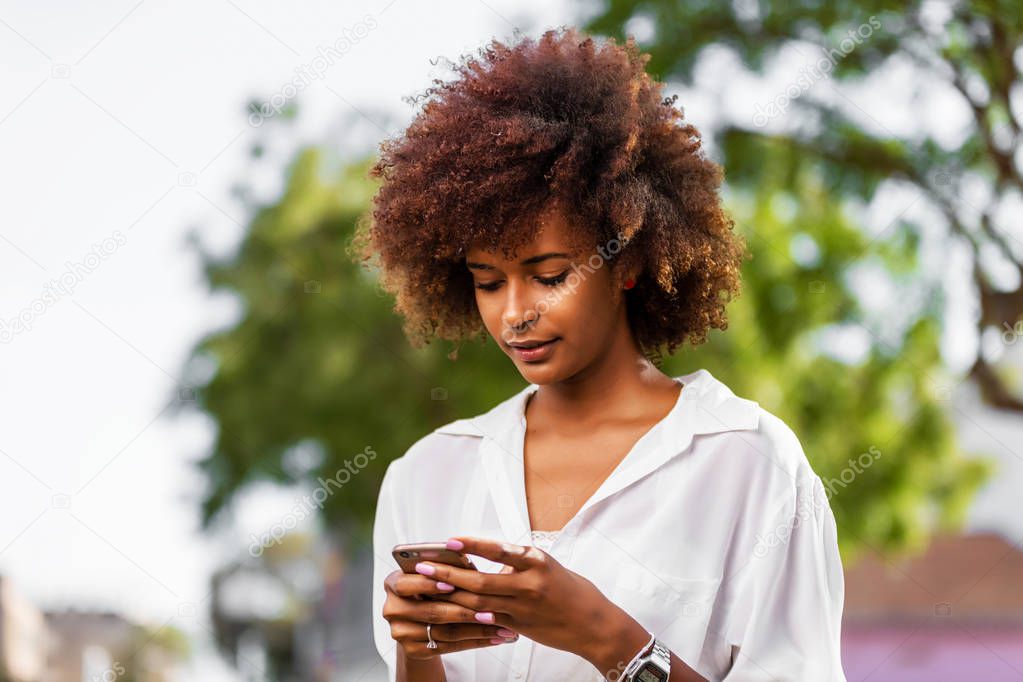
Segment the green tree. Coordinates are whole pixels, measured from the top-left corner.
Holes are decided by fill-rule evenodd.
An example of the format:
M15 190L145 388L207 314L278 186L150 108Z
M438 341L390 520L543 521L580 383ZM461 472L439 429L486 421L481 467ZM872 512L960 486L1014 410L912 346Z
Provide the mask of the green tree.
M203 496L202 519L208 526L243 487L260 480L284 484L303 482L329 491L321 509L325 520L357 544L367 542L380 481L386 464L435 427L477 407L495 403L522 383L498 350L473 343L462 348L457 363L448 359L449 350L436 345L414 350L407 344L390 302L369 273L347 251L357 218L365 211L375 188L368 178L369 158L347 166L320 148L299 149L286 172L286 186L278 200L258 206L245 186L235 191L250 213L245 235L236 252L227 257L214 257L196 241L211 292L232 294L244 311L239 321L200 340L184 370L182 408L200 409L216 422L216 442L199 465L208 484ZM319 479L344 483L323 485Z
M753 243L754 259L744 275L748 294L733 307L734 326L720 359L722 375L789 421L824 480L842 473L849 460L872 447L882 454L868 471L837 491L831 501L843 532L843 551L865 544L884 549L920 547L932 530L957 526L975 489L992 470L982 462L961 457L946 415L951 394L963 381L974 381L991 407L1023 413L1018 378L996 364L999 353L979 353L966 377L948 376L936 347L944 324L944 281L917 258L924 235L939 222L946 248L967 252L979 314L974 328L953 330L1012 343L1023 337L1023 245L1010 231L1019 228L1019 204L1023 188L1020 107L1011 98L1020 91L1023 62L1023 4L1013 2L889 3L678 2L662 0L601 0L586 30L623 39L634 31L646 32L639 46L651 55L649 70L662 80L689 85L710 49L726 48L753 74L767 74L785 47L811 56L812 68L792 75L783 92L757 109L748 122L732 121L713 129L741 229ZM907 64L914 70L913 82L957 97L970 115L969 129L953 144L920 126L903 135L856 122L874 118L841 90L849 84L876 84L884 70ZM939 219L920 218L925 212L906 214L871 239L855 217L882 189L910 189ZM868 339L870 349L858 363L838 362L821 352L821 339L841 329ZM848 285L865 278L886 283L892 292L892 306L881 313L867 310ZM798 125L770 125L775 118L797 117Z

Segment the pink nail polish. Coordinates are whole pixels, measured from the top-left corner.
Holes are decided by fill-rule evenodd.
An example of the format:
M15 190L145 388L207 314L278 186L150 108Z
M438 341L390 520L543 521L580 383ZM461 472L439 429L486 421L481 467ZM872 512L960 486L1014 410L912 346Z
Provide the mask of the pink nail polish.
M452 585L442 581L438 581L436 585L438 589L449 591L453 591L456 587Z
M435 574L436 570L434 567L428 564L420 562L416 564L415 571L423 575L431 576Z
M454 550L462 550L464 547L464 543L460 541L455 539L451 539L446 542L446 548Z
M491 638L490 641L493 644L500 644L505 642L506 641L500 638Z
M516 633L515 632L505 628L501 628L497 630L497 634L503 637L515 637Z
M494 614L491 612L479 612L475 614L475 619L480 622L485 623L494 623Z

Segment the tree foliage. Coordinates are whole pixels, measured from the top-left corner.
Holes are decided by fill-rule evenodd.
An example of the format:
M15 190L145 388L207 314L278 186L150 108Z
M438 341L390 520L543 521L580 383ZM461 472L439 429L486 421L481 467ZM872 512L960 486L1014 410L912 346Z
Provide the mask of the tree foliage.
M942 334L982 336L1011 344L1023 335L1023 245L1019 215L1023 188L1020 92L1023 61L1023 5L1011 2L852 2L818 3L601 0L587 30L620 38L646 27L641 47L652 55L648 68L664 81L692 85L702 60L723 47L752 75L771 74L785 50L795 50L810 62L810 69L791 74L772 111L761 106L747 121L735 116L710 132L720 152L739 225L754 243L756 256L745 274L748 296L734 306L730 348L748 338L749 348L735 359L724 357L723 375L791 423L824 481L848 473L849 461L866 451L882 454L850 484L834 486L833 506L842 529L842 550L920 548L933 529L958 525L976 488L993 469L958 452L948 415L952 394L966 381L975 381L986 403L996 408L1023 413L1018 379L997 364L1005 346L996 342L994 352L979 351L967 376L955 376L944 367L937 348ZM916 102L936 93L969 113L967 129L956 139L921 124L896 133L879 123L876 111L891 104L892 71L909 67ZM922 242L937 230L941 254L961 250L968 259L978 312L975 328L948 328L945 303L949 279L919 258ZM870 234L863 214L887 190L916 196L922 210L904 211L883 230ZM890 293L886 307L867 306L857 294L868 283ZM872 88L873 116L842 88ZM853 363L827 351L858 339L860 350Z
M240 302L242 318L230 327L210 334L197 345L185 371L186 383L194 387L194 402L183 403L207 413L217 424L216 440L200 466L207 483L201 516L207 525L247 486L261 479L283 484L302 483L328 492L321 509L328 523L342 525L357 542L366 540L384 467L419 437L470 408L494 403L516 388L517 373L498 359L499 351L475 343L462 348L454 364L437 344L416 351L405 341L399 320L371 274L347 253L357 219L365 210L374 188L367 178L369 159L345 166L319 148L300 149L287 171L286 187L279 199L265 206L248 203L251 217L237 252L219 260L203 250L204 272L212 292L228 292Z

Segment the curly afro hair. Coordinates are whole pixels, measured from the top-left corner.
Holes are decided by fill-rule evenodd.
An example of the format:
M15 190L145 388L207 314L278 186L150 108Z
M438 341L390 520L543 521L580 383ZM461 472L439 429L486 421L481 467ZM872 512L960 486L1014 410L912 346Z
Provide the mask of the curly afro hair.
M630 35L623 45L610 38L600 41L573 28L563 27L508 45L496 40L452 67L459 77L446 82L436 78L424 94L426 103L402 136L385 140L369 176L383 180L368 212L360 219L353 242L355 254L379 267L381 286L396 297L395 309L405 318L404 330L414 348L429 343L432 337L459 341L485 332L464 255L473 248L504 252L506 259L537 234L543 213L556 205L587 245L619 243L613 270L616 284L630 270L639 274L626 299L628 322L643 353L659 362L664 347L669 354L688 339L694 346L704 342L709 328L727 329L726 303L740 293L740 271L746 244L721 206L718 190L722 177L720 167L704 155L698 132L674 105L677 96L662 99L661 86L644 71L650 56L639 51Z

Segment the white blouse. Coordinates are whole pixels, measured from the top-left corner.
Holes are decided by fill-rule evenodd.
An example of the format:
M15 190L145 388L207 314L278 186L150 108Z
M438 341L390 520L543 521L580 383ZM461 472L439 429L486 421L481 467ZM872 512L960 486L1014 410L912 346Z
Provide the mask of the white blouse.
M374 550L373 619L375 643L393 681L396 677L396 643L382 614L385 576L398 568L389 551L398 543L446 540L449 536L470 535L520 544L537 544L568 568L588 579L707 680L845 682L840 657L840 632L844 595L844 578L837 546L836 523L820 478L812 471L797 437L785 423L754 401L738 397L705 368L674 378L684 386L672 411L639 439L606 480L558 533L531 531L526 503L523 464L526 399L539 388L533 383L481 415L453 421L424 436L388 466L379 495L373 537ZM535 642L521 634L516 642L441 655L448 682L548 681L603 680L602 673L580 656ZM497 573L501 564L472 555L479 570Z

